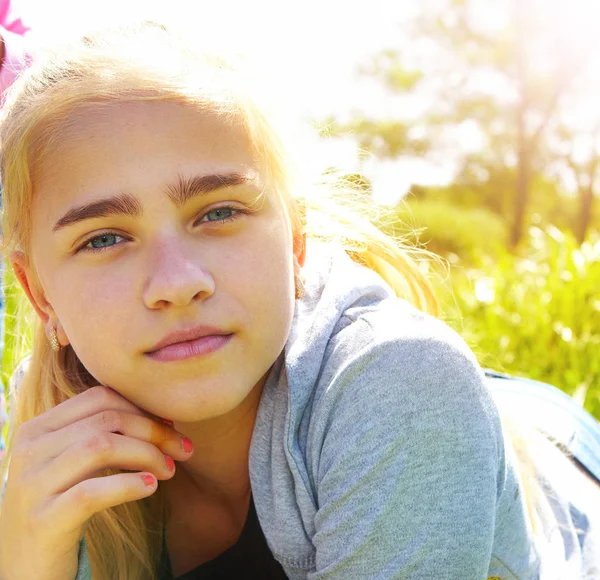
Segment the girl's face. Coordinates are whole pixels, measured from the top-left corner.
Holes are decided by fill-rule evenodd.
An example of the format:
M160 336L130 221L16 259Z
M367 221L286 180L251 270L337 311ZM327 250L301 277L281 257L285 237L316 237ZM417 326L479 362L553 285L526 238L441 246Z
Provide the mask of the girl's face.
M236 407L263 378L284 347L294 310L294 273L298 273L303 257L301 243L295 244L284 205L273 191L261 195L263 185L243 130L179 103L120 103L82 114L62 135L59 147L49 153L35 170L32 221L31 259L39 285L27 266L24 270L33 300L46 325L56 326L61 344L70 343L86 368L99 382L109 386L140 407L156 415L180 421L196 421L220 415ZM180 344L160 347L162 343L175 341ZM181 340L201 337L185 344Z

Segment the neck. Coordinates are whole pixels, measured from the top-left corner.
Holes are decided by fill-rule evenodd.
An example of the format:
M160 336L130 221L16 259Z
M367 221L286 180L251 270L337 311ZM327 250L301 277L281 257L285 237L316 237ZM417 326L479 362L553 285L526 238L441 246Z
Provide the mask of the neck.
M188 461L177 463L177 472L173 479L165 482L170 492L179 495L201 497L228 504L234 504L247 501L250 493L249 464L249 453L251 440L261 395L266 381L265 376L252 390L240 405L224 415L195 423L175 423L173 427L191 440L194 446L194 453Z

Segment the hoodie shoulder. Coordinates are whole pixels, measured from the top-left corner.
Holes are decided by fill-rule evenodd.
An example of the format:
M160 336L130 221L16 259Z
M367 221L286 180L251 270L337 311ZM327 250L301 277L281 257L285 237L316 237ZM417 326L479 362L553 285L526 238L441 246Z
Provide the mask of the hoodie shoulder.
M443 322L419 311L403 300L391 298L371 307L351 307L341 317L323 358L320 377L315 389L310 412L312 426L311 434L320 440L344 438L343 431L351 425L370 424L384 440L385 434L404 432L407 437L426 437L433 431L451 431L467 440L477 440L501 463L504 455L500 417L475 356L460 336Z
M387 362L386 366L393 368L398 377L405 375L419 375L426 377L456 373L461 374L470 373L477 383L483 379L483 374L473 353L462 338L444 322L420 311L404 300L392 298L370 305L355 305L347 309L341 317L330 338L330 343L324 358L324 364L344 365L343 360L351 361L358 355L362 358L386 356Z
M505 461L501 426L495 405L483 382L483 374L467 345L444 323L421 313L399 299L389 299L372 306L352 306L343 313L327 347L312 402L304 410L303 417L309 417L305 450L308 477L318 503L313 540L317 554L317 570L339 570L339 574L330 577L360 577L361 553L378 554L369 564L405 576L434 577L442 550L455 556L446 569L447 577L483 578L488 571L495 528L497 503L505 484Z

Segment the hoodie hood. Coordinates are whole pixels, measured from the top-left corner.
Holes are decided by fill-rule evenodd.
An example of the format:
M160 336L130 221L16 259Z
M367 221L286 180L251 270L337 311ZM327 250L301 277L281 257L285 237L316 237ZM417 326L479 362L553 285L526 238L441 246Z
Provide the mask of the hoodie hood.
M297 300L292 325L285 349L285 365L290 391L290 403L294 406L302 407L311 395L318 378L329 340L336 332L347 312L353 309L370 308L385 300L396 299L395 293L377 273L354 262L341 246L328 243L309 241L307 245L307 259L303 272L306 294L302 300Z

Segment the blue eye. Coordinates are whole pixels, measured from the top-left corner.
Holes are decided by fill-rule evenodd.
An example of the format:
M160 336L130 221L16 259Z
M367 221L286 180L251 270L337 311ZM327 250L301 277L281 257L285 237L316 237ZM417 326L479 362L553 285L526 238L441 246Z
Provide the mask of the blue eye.
M235 212L234 208L227 207L223 207L214 209L206 213L203 217L202 221L224 221L229 219L233 217ZM206 218L206 220L203 219Z
M85 245L83 249L88 250L101 250L112 246L117 244L125 238L116 234L110 233L106 233L101 235L100 235L93 238Z

